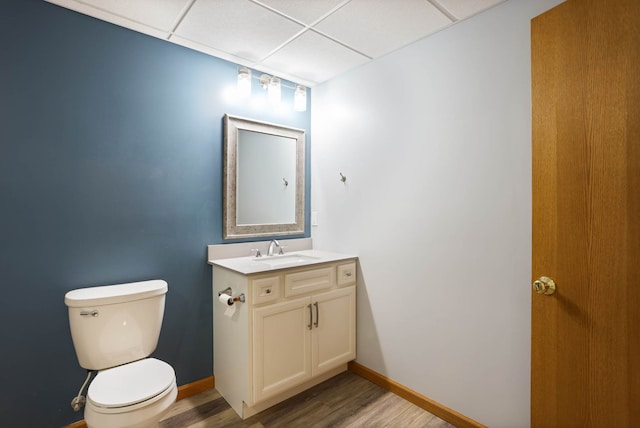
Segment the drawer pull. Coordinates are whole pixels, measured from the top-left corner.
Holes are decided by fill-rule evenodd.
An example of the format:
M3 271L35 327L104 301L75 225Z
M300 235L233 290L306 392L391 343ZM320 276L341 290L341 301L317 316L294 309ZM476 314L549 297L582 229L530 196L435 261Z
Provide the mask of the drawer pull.
M346 272L345 275L347 277L351 277L352 275L352 273L350 272Z
M314 324L315 327L318 328L319 320L319 309L318 302L315 302L314 305L316 309L316 320Z
M267 289L265 290L266 294L271 294L271 289Z
M309 310L309 322L308 326L309 330L312 330L313 317L312 310L312 306L313 305L309 304L307 306Z

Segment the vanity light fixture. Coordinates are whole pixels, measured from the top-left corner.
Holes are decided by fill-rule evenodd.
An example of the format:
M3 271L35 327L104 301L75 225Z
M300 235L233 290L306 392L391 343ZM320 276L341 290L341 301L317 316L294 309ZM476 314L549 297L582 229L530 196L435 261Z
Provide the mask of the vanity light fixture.
M246 67L242 67L238 69L237 84L238 93L241 98L248 98L251 94L251 70Z
M253 77L250 69L241 65L238 69L237 82L237 93L242 98L248 98L251 94L251 79L254 78L258 79L261 87L267 91L269 101L273 104L278 104L281 100L281 89L283 86L294 90L294 110L301 112L306 111L307 97L306 92L308 88L297 84L294 86L282 85L280 77L263 74L258 77Z
M302 111L306 111L307 98L306 95L306 88L301 85L296 85L294 93L294 110L302 112Z

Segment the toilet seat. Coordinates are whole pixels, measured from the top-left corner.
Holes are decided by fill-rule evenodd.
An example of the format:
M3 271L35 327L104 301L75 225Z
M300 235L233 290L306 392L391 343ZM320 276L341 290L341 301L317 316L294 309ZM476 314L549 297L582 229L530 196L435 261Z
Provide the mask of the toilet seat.
M129 412L139 408L147 406L161 399L176 388L175 373L170 365L154 358L148 358L101 371L90 384L87 395L87 399L96 411L102 413L114 413Z

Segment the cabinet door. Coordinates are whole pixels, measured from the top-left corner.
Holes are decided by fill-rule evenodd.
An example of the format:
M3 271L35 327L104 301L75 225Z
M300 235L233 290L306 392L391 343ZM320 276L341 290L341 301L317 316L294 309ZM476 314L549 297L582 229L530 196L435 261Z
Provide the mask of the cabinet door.
M312 374L315 376L354 359L356 354L356 295L355 286L344 288L312 296L314 321L312 353Z
M311 301L310 297L305 297L273 304L253 310L253 402L258 402L284 391L303 382L311 377Z

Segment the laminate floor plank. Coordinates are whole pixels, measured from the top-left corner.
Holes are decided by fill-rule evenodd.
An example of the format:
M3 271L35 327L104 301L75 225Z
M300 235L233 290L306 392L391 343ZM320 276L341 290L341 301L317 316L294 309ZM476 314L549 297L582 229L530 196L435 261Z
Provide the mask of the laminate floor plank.
M388 392L371 402L370 402L351 417L346 420L340 426L346 427L353 426L380 427L385 426L388 421L394 418L397 413L400 413L407 409L410 403L394 394Z
M402 412L390 418L386 426L389 427L417 428L449 428L453 426L415 405L411 404Z
M163 419L169 419L174 416L206 403L214 400L221 397L218 391L214 389L210 389L201 393L183 399L174 403L173 405L165 415Z
M340 426L343 422L360 413L371 403L374 402L387 393L387 391L372 383L360 377L349 372L343 374L345 382L338 384L335 388L319 398L325 401L326 404L333 409L332 413L324 420L320 422L321 426Z
M216 390L209 390L175 403L159 424L159 428L330 428L456 428L450 424L394 394L351 372L347 371L243 421Z
M266 428L259 422L247 420L243 421L235 412L231 407L218 414L210 417L202 421L187 426L187 428Z
M218 414L230 407L221 395L220 397L183 411L168 418L166 418L159 424L161 428L168 427L186 427L192 424Z
M278 411L266 416L255 415L266 428L308 427L315 421L322 421L332 410L319 400L310 400L301 405L295 407L287 406L280 407Z

